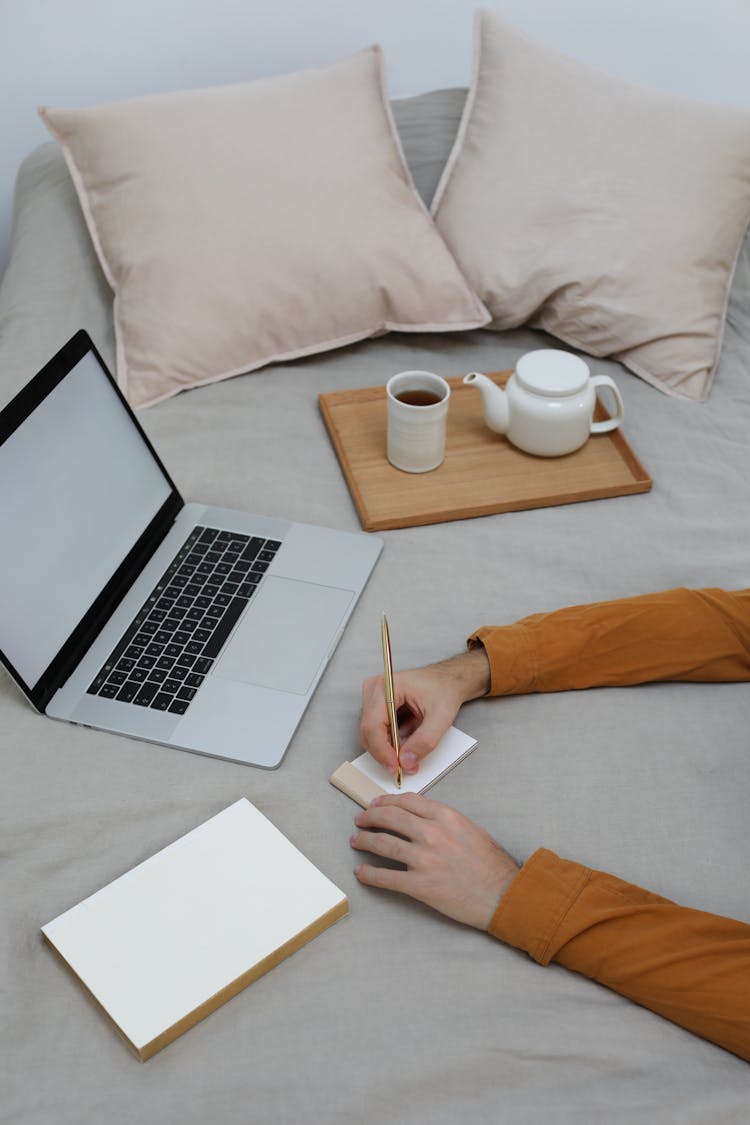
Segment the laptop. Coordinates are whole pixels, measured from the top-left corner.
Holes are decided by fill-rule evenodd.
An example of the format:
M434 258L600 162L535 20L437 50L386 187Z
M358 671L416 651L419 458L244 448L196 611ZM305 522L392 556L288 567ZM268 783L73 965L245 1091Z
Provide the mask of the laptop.
M0 413L0 659L33 706L49 717L268 769L278 766L383 547L381 541L363 533L351 533L184 501L87 334L80 330Z

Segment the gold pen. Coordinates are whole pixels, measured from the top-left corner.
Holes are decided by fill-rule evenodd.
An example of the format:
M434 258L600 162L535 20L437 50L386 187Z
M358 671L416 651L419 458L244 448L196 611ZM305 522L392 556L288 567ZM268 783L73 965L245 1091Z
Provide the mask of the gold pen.
M399 789L402 784L402 770L400 760L400 748L397 719L394 702L393 671L389 629L385 613L382 614L381 630L384 670L385 692L392 746L396 752L397 762L395 774L395 784Z

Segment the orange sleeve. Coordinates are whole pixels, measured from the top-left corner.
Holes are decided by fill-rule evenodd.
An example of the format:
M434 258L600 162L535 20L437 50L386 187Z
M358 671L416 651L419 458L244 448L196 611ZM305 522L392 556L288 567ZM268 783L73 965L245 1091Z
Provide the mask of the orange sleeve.
M561 858L544 848L532 854L504 895L489 925L490 934L525 951L544 966L553 960L612 989L668 1019L750 1061L750 926L741 922L681 906L610 875Z
M476 631L468 640L469 646L484 645L491 667L490 696L569 690L599 686L617 686L664 680L721 681L750 680L750 590L731 592L715 589L691 590L680 588L659 593L572 607L527 617L510 626L487 626Z

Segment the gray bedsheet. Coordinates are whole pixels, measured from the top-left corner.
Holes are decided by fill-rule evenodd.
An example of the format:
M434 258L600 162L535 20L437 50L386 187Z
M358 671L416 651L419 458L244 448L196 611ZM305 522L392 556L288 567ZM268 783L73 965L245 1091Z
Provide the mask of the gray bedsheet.
M348 841L357 807L326 783L331 770L356 751L360 683L379 663L379 611L389 611L397 667L421 663L459 651L472 628L563 605L681 585L749 585L750 244L746 244L735 279L721 365L709 402L699 405L664 396L612 363L595 363L618 380L627 410L625 434L655 479L650 494L384 533L384 553L279 771L266 772L48 721L33 712L4 674L0 679L2 874L0 1121L36 1125L358 1122L430 1123L639 1122L697 1125L750 1120L750 1066L584 978L554 966L541 968L524 955L407 900L358 886ZM661 685L475 702L458 720L481 747L431 793L479 821L521 860L541 844L690 905L750 921L750 685ZM136 1061L40 939L39 926L244 794L350 896L350 915L143 1066ZM440 336L392 336L182 394L141 414L141 421L184 493L192 498L355 530L359 522L317 409L317 393L381 383L397 369L428 367L447 375L506 367L541 336L518 331ZM0 401L5 402L76 328L85 325L111 359L109 296L85 237L65 169L53 146L44 146L28 159L20 175L12 259L0 293ZM436 128L442 148L416 151L427 195L451 138L448 124ZM396 108L405 137L430 115L436 102L417 100ZM455 118L463 94L449 92L440 107Z

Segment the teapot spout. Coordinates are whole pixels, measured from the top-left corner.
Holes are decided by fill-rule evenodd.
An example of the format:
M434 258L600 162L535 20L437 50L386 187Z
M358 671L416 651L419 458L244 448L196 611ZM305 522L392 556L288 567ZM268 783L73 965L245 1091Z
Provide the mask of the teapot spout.
M494 431L501 434L506 434L509 423L509 413L507 395L504 391L483 374L476 372L472 372L464 376L463 383L467 385L475 385L479 390L481 394L483 414L486 424Z

